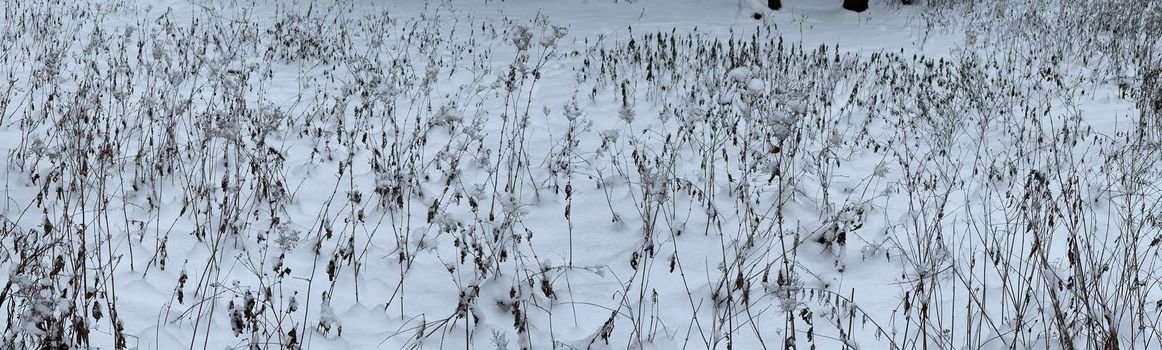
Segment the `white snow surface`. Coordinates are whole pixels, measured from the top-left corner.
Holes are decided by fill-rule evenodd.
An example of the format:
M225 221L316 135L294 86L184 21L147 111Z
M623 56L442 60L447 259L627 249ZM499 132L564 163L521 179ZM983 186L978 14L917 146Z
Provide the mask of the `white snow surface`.
M1062 343L1049 302L1086 304L1071 291L1098 285L1117 291L1115 275L1137 271L1144 282L1094 321L1128 335L1140 324L1157 326L1157 312L1138 322L1131 304L1160 297L1153 240L1158 228L1119 216L1127 208L1158 210L1156 154L1134 142L1142 107L1118 88L1121 76L1032 49L1008 51L978 41L969 20L925 26L935 15L926 8L875 0L867 13L844 11L837 1L784 0L781 11L766 11L759 2L726 0L189 1L92 1L7 4L61 24L21 24L18 17L3 18L4 54L0 116L0 157L5 167L0 283L4 345L21 347L48 342L46 324L61 323L70 339L83 323L85 344L94 348L185 349L261 348L364 349L460 348L556 349L851 348L969 348L1052 347ZM1079 229L1098 243L1139 236L1138 253L1094 253L1085 263L1114 262L1111 272L1080 283L1070 253ZM1123 346L1161 347L1156 335L1121 339ZM1103 341L1077 328L1078 347ZM1024 324L1011 318L1013 310L1026 310Z

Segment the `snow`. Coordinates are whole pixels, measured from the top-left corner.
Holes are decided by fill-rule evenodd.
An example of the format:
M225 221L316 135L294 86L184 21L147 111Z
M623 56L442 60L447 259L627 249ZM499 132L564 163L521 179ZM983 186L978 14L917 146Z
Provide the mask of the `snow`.
M0 21L0 111L0 156L5 167L0 266L3 348L29 348L56 341L76 348L285 348L351 349L486 348L568 349L775 348L1027 348L1059 345L1071 334L1078 347L1095 347L1113 333L1124 347L1159 347L1155 302L1161 298L1157 254L1160 149L1134 95L1110 82L1148 72L1129 52L1090 52L1081 34L1076 44L1019 25L1026 16L1063 16L1065 9L990 0L975 6L906 6L884 0L862 14L841 10L838 1L784 0L781 11L767 11L761 1L661 0L280 1L100 0L60 3L38 0L11 4ZM974 19L992 11L1009 16L990 22L958 19L968 10ZM1056 324L1060 305L1071 326Z
M751 72L749 68L743 67L738 67L731 70L728 74L729 77L737 82L747 82L751 76Z
M766 84L764 80L758 79L748 79L747 82L747 91L752 94L760 94L766 91Z

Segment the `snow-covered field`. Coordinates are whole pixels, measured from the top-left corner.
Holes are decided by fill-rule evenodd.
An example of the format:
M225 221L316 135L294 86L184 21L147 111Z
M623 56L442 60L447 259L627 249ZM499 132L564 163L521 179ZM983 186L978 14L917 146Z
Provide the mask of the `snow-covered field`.
M873 0L867 12L843 11L838 0L783 0L779 12L756 0L419 0L397 1L167 0L8 0L0 13L0 152L4 167L0 230L0 348L213 349L227 348L424 349L891 349L1162 348L1162 2L1134 0L922 1Z

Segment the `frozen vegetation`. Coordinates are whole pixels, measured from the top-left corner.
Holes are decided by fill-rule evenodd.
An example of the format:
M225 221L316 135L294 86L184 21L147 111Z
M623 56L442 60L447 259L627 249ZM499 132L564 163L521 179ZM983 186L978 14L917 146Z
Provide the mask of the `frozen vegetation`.
M839 1L783 0L777 12L756 0L339 0L6 0L0 14L0 158L4 167L0 220L0 349L792 349L1162 349L1162 2L1132 0L924 1L872 0L866 12L845 11Z

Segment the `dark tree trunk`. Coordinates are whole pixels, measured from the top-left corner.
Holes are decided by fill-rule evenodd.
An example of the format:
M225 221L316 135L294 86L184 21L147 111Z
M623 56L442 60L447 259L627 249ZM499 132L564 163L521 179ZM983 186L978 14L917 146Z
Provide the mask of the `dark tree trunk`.
M843 5L844 9L856 12L862 12L868 10L868 0L844 0Z
M769 9L774 10L780 10L782 5L780 0L768 0L767 3Z

